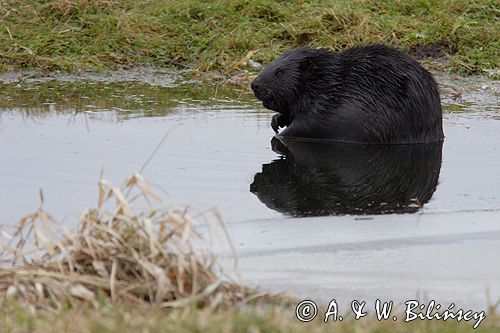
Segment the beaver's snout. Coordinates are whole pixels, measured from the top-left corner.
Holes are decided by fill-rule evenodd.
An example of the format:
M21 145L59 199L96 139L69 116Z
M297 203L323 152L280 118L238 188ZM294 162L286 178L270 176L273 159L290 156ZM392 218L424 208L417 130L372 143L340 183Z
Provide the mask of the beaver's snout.
M255 95L258 99L262 99L260 97L262 90L262 86L260 83L258 77L251 82L251 88L253 91Z
M263 102L265 107L267 108L266 104L267 105L269 105L271 101L271 93L269 89L264 86L259 78L257 78L251 82L251 88L253 91L256 98Z
M251 88L253 91L255 96L258 100L262 101L264 107L271 110L275 111L280 112L278 106L276 99L272 91L266 81L259 76L251 82Z

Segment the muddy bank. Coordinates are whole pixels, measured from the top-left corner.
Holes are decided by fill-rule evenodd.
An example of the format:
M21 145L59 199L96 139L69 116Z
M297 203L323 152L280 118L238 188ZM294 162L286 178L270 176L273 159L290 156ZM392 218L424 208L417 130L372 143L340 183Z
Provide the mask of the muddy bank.
M120 70L107 73L83 73L71 74L60 72L48 72L37 70L0 73L0 84L2 84L3 98L9 98L9 91L13 92L17 89L39 86L49 82L57 82L62 85L72 83L100 83L104 84L127 83L134 85L147 85L153 87L176 88L183 86L191 86L191 90L197 85L203 85L203 81L193 77L191 69L181 70L160 69L152 67L139 67L132 69ZM463 76L441 72L432 72L440 86L441 96L445 109L451 112L455 112L463 110L468 111L476 105L489 109L497 107L500 95L500 81L490 79L484 76ZM212 78L216 84L211 84L214 93L213 97L222 97L230 92L228 88L236 89L239 97L249 97L250 101L253 97L248 85L254 76L245 71L228 78L215 73L209 74L207 78ZM46 96L46 103L51 96ZM219 91L215 91L216 86ZM0 103L5 103L4 99Z

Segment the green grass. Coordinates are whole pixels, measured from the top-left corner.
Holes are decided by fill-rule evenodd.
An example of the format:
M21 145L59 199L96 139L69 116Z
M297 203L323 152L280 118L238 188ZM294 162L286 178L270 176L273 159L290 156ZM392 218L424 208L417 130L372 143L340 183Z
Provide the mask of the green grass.
M192 67L199 72L218 70L229 75L233 64L244 57L249 51L256 50L252 60L267 63L286 49L304 45L338 50L355 45L369 43L384 43L394 45L412 53L436 56L445 55L446 60L440 68L461 73L483 73L497 69L499 61L500 37L498 26L499 9L496 0L414 0L402 1L352 0L318 1L224 0L202 1L197 0L179 1L155 0L140 1L126 0L0 0L0 71L35 67L50 70L76 71L113 69L118 67L150 64L163 67Z
M352 333L377 332L418 333L422 332L435 333L462 333L474 331L480 333L500 332L499 318L492 315L488 316L477 329L473 331L471 322L441 321L418 321L407 323L400 321L377 322L373 317L366 317L356 321L351 319L340 322L334 322L323 323L319 317L309 323L299 322L293 315L294 310L280 307L268 308L252 306L243 309L209 310L190 309L170 311L138 306L103 306L97 310L87 307L62 310L54 313L42 312L33 313L28 310L19 308L15 305L4 306L0 307L0 333L19 333L23 332L40 333L52 332L91 333L134 333L138 332L157 333L184 333L189 332L212 333L241 333L245 332L254 333L264 332L269 333L286 333L303 332L320 333L327 332Z

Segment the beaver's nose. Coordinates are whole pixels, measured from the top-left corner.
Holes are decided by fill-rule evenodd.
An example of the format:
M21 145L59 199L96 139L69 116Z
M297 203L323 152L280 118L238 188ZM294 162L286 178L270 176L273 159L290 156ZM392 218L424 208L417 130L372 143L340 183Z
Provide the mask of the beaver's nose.
M251 82L251 88L255 94L256 93L259 91L260 87L260 85L257 79L256 79Z

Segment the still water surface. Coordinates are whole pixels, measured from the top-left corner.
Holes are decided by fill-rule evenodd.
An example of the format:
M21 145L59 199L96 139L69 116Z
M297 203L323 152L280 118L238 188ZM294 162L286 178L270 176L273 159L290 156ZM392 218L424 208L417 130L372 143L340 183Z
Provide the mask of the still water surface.
M291 290L300 295L326 299L333 293L346 298L414 295L418 290L431 291L446 301L457 299L468 304L485 304L484 294L487 289L493 298L500 297L500 124L497 87L494 83L459 96L448 94L443 99L447 112L444 121L446 139L443 145L377 147L271 141L273 133L270 127L272 113L262 108L248 92L186 84L177 85L173 80L150 81L75 79L11 81L0 84L0 225L11 225L39 206L38 188L43 188L46 209L60 220L70 219L96 201L99 170L103 167L106 178L116 183L139 170L166 132L168 136L144 172L147 179L174 202L189 205L198 210L216 207L221 211L242 256L242 272L248 283L275 290ZM442 90L455 92L463 86L453 80L442 83ZM293 216L308 216L304 220Z

